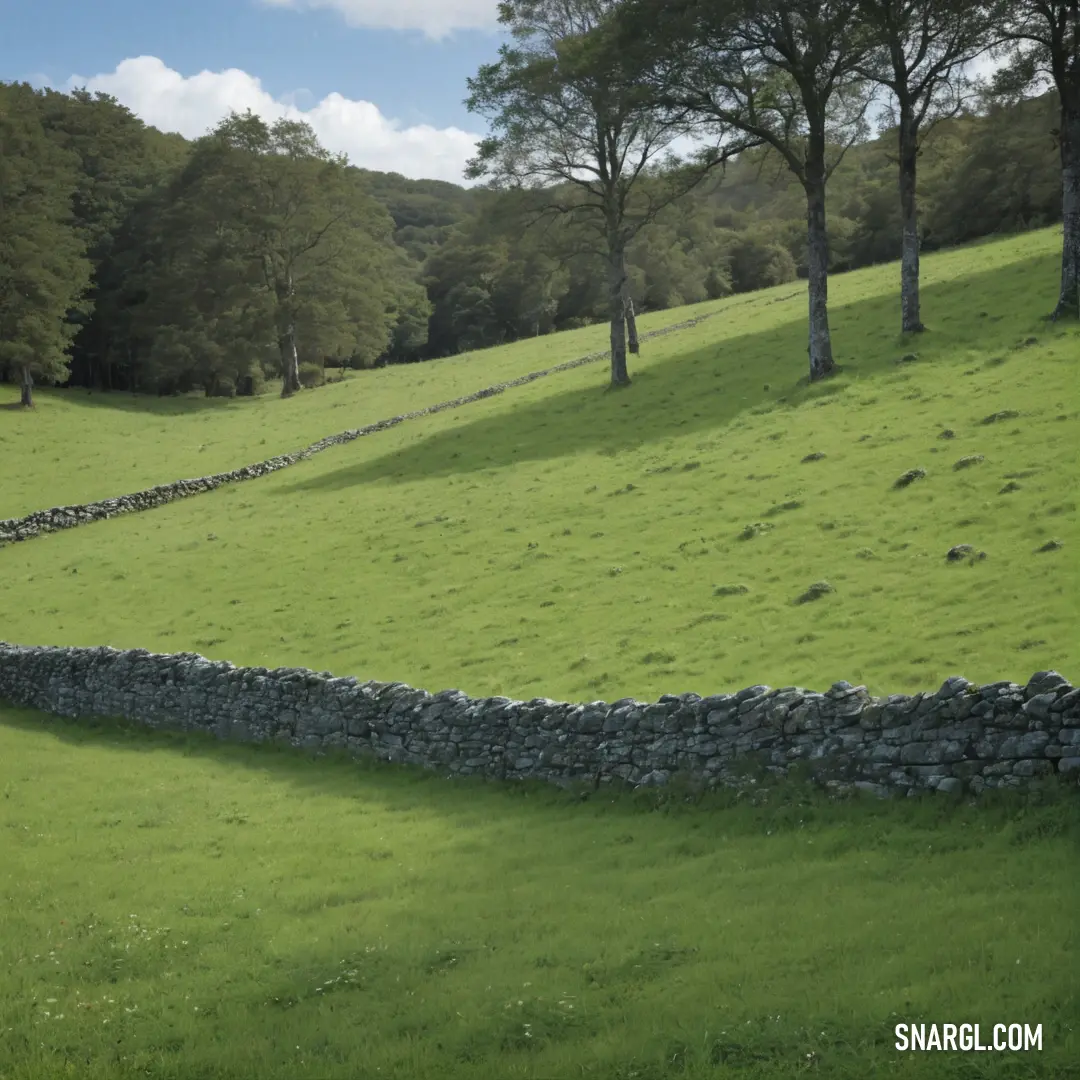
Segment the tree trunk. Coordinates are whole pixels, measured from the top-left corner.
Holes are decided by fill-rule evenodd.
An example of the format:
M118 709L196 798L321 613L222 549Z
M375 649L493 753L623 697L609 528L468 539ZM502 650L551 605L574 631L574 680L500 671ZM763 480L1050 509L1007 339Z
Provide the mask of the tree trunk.
M1065 317L1080 317L1080 100L1073 103L1073 108L1068 108L1063 94L1061 114L1060 143L1063 189L1063 238L1061 280L1059 298L1051 318L1055 320ZM1075 95L1080 99L1080 87Z
M920 246L916 190L918 141L914 118L909 107L901 109L899 144L899 182L902 228L901 288L902 333L921 333L925 328L921 321L920 306Z
M824 148L822 139L820 160L809 161L804 184L807 198L808 245L809 341L810 381L815 381L829 375L834 369L827 305L828 277L828 246L826 220Z
M298 355L295 337L295 327L290 323L279 339L279 348L281 353L282 367L282 386L281 397L288 397L300 389Z
M637 332L635 312L633 302L624 282L624 309L629 353L639 355L639 341Z
M281 397L287 397L300 390L298 352L296 344L295 315L293 304L295 292L292 273L289 269L284 276L276 276L274 287L277 304L277 324L279 329L278 340L282 366L282 384Z
M34 408L33 395L33 378L29 366L23 366L22 370L21 389L21 406L28 408Z
M625 252L620 239L613 238L609 240L609 305L611 360L611 386L627 386L631 381L627 369L626 346L626 325L624 305L625 273Z

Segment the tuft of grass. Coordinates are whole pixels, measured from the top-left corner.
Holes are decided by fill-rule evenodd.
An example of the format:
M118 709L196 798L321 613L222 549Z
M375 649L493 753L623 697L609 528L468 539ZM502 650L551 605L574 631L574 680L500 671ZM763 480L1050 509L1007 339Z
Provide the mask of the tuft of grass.
M983 418L981 422L983 425L987 425L1018 417L1020 414L1017 410L1009 409L995 412Z
M743 595L749 592L749 588L744 584L721 585L714 586L713 594L716 596L726 596Z
M788 500L770 508L766 513L767 516L775 516L779 514L799 509L804 505L800 500Z

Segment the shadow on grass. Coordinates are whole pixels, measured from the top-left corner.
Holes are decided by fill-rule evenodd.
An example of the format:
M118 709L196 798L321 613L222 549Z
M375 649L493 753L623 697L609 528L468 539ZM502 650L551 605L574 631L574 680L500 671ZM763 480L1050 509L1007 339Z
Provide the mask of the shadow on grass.
M73 721L23 709L0 712L0 729L34 733L71 746L110 752L120 776L153 775L130 761L133 754L193 757L216 771L247 769L302 796L333 799L344 838L359 815L375 812L390 825L376 850L370 824L305 873L303 888L261 884L251 903L272 899L277 923L272 966L253 953L258 986L239 978L208 982L209 964L246 959L222 922L222 881L245 883L246 860L264 858L265 845L247 855L247 839L219 841L223 813L188 783L195 821L177 820L169 828L198 834L180 842L215 884L202 891L168 875L160 838L148 874L163 866L171 888L156 901L163 911L181 907L201 947L197 967L185 970L183 988L214 1016L220 1006L219 1030L174 1025L180 992L158 983L174 1037L163 1055L149 1018L125 1048L152 1046L162 1076L212 1075L190 1063L196 1039L205 1039L203 1061L216 1054L212 1076L252 1076L250 1054L281 1055L284 1030L322 1055L306 1070L288 1062L259 1070L266 1076L372 1076L369 1061L382 1061L381 1074L420 1080L497 1074L477 1062L503 1065L498 1075L569 1076L571 1071L535 1070L514 1051L532 1051L530 1025L558 1060L604 1061L592 1076L715 1076L716 1060L705 1071L638 1067L652 1044L634 1037L617 1046L592 1041L627 1024L621 992L653 999L657 1033L681 1028L664 1007L665 993L694 978L714 990L729 973L742 980L720 1000L725 1013L739 1016L739 1033L721 1046L729 1062L743 1056L762 1065L745 1076L775 1076L804 1049L799 1031L759 1030L777 985L816 976L820 952L834 946L816 924L786 929L782 944L732 968L740 955L716 920L663 922L662 932L636 940L636 913L650 930L661 925L651 906L673 887L669 878L654 894L635 870L658 859L657 880L674 870L692 911L739 904L745 895L765 897L765 904L736 919L751 935L787 913L792 889L805 888L804 911L865 912L864 892L907 885L904 868L937 891L985 874L983 861L1035 844L1058 869L1080 833L1080 799L1062 785L1046 786L1039 801L1011 791L973 803L951 797L834 801L805 784L778 785L756 806L727 793L688 802L684 789L582 797L538 782L446 781L435 771L332 756L321 759L283 746L226 743L206 734L162 732L119 721ZM364 859L391 859L415 810L438 816L445 828L429 831L421 878L409 867L380 877L374 893ZM889 948L890 916L857 928L844 956L828 956L827 974L866 980L865 967ZM879 1075L890 1057L884 1035L872 1045L861 1035L859 1049L822 1076ZM589 1024L564 1024L539 1001L554 994L589 994ZM901 938L941 931L909 901L899 903ZM281 873L297 863L295 832L327 819L325 803L308 823L291 818ZM360 1044L342 1035L342 1024L359 1015L380 1034ZM1007 873L1003 901L981 902L982 921L1018 902ZM545 922L555 904L560 922L578 926L576 934L545 935ZM514 1011L482 993L484 983L533 1011ZM533 991L521 994L521 979L536 969L552 969ZM414 1054L407 1039L414 1027L430 1040L424 1056ZM471 1007L447 1023L447 1005L463 994ZM230 1037L245 1046L245 1063L225 1058ZM694 861L723 852L732 869ZM95 759L101 785L112 783L108 762ZM323 990L380 997L335 997L325 1007ZM225 870L204 860L235 851ZM93 1076L136 1076L131 1065ZM694 883L706 876L716 887L705 897ZM1047 1030L1056 1039L1065 1035L1063 1020ZM867 1026L870 1012L854 1017L853 1027ZM36 775L36 783L63 782L58 776ZM866 879L869 856L878 875ZM1060 868L1050 886L1062 889ZM1033 879L1012 875L1024 889ZM896 992L884 977L880 992ZM143 827L128 816L125 829Z
M115 390L108 391L78 387L40 387L35 389L36 402L48 404L54 401L90 409L107 410L144 415L174 416L205 412L217 409L237 408L258 398L240 397L235 398L215 397L208 398L201 394L191 394L161 397L154 395Z
M486 808L493 813L492 821L502 820L514 805L518 816L529 816L539 808L594 816L591 799L602 816L660 812L675 816L723 812L725 834L759 836L762 831L801 827L811 821L823 827L850 822L853 803L859 805L859 820L884 818L918 828L935 828L958 816L967 821L974 810L978 821L991 830L1030 815L1032 807L1051 803L1060 808L1059 832L1073 833L1080 842L1080 801L1071 785L1054 776L1033 796L1012 789L985 792L976 800L926 793L920 798L879 799L861 795L839 800L801 775L768 786L767 797L757 799L726 789L704 792L677 776L668 788L635 789L617 782L597 789L590 780L573 783L564 788L542 780L499 780L478 775L452 777L438 769L390 762L341 750L318 753L277 742L232 742L207 732L151 728L130 720L110 718L69 718L0 702L0 727L45 735L67 745L150 755L170 754L259 771L274 782L292 783L310 793L353 798L361 784L366 794L399 808L423 798L445 815L461 815L474 823ZM527 812L521 800L530 800Z
M591 451L613 456L673 436L724 429L745 412L777 412L798 407L826 395L843 395L854 379L878 379L898 371L895 361L915 347L921 366L950 359L948 353L975 349L1002 352L1016 345L1018 335L1030 333L1041 312L1033 282L1055 275L1054 257L1041 255L924 288L921 296L931 329L914 343L889 330L898 320L894 294L832 307L834 349L839 370L832 378L810 386L805 377L805 364L792 359L805 355L806 328L801 309L784 325L724 340L681 353L634 374L634 385L615 394L602 385L594 389L567 389L430 435L401 450L278 487L279 495L313 490L340 490L381 480L399 482L461 474L526 461L548 460ZM1018 306L1017 293L1035 300ZM954 361L970 363L969 355Z

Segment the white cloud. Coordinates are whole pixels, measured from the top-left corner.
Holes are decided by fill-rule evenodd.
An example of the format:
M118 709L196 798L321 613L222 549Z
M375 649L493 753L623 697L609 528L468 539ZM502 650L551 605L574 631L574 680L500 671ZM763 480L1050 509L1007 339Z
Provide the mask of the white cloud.
M311 95L302 90L277 100L262 87L258 78L237 69L183 76L155 57L145 56L123 60L114 72L87 78L73 75L68 81L69 90L81 86L111 94L149 125L190 138L202 136L232 110L242 112L249 109L271 122L281 117L308 121L327 150L345 153L352 164L369 169L397 172L413 178L429 178L461 183L465 162L472 156L479 136L453 127L437 128L426 124L403 127L399 121L384 116L375 104L333 93L303 109L294 103Z
M497 28L497 0L261 0L265 5L298 9L327 9L339 12L349 26L369 29L420 30L430 38L439 39L456 30L493 30Z

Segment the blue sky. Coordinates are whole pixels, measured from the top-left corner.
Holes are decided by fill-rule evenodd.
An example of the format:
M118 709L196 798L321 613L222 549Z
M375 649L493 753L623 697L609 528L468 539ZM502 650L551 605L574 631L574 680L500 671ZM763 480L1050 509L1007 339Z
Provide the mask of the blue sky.
M481 63L494 59L501 39L495 25L496 0L179 0L99 0L94 4L59 0L19 3L20 19L6 20L0 39L0 81L25 80L62 89L84 84L113 94L150 124L190 136L201 134L231 108L251 108L272 118L290 108L309 120L329 148L344 151L359 165L457 181L483 123L464 109L465 81Z
M497 0L79 0L0 0L0 78L68 89L84 85L113 95L148 124L193 138L203 134L231 110L251 109L271 121L283 115L309 122L325 147L364 167L459 182L484 124L465 110L466 80L483 63L495 59L502 37L496 22ZM19 19L4 19L3 6L20 7Z

